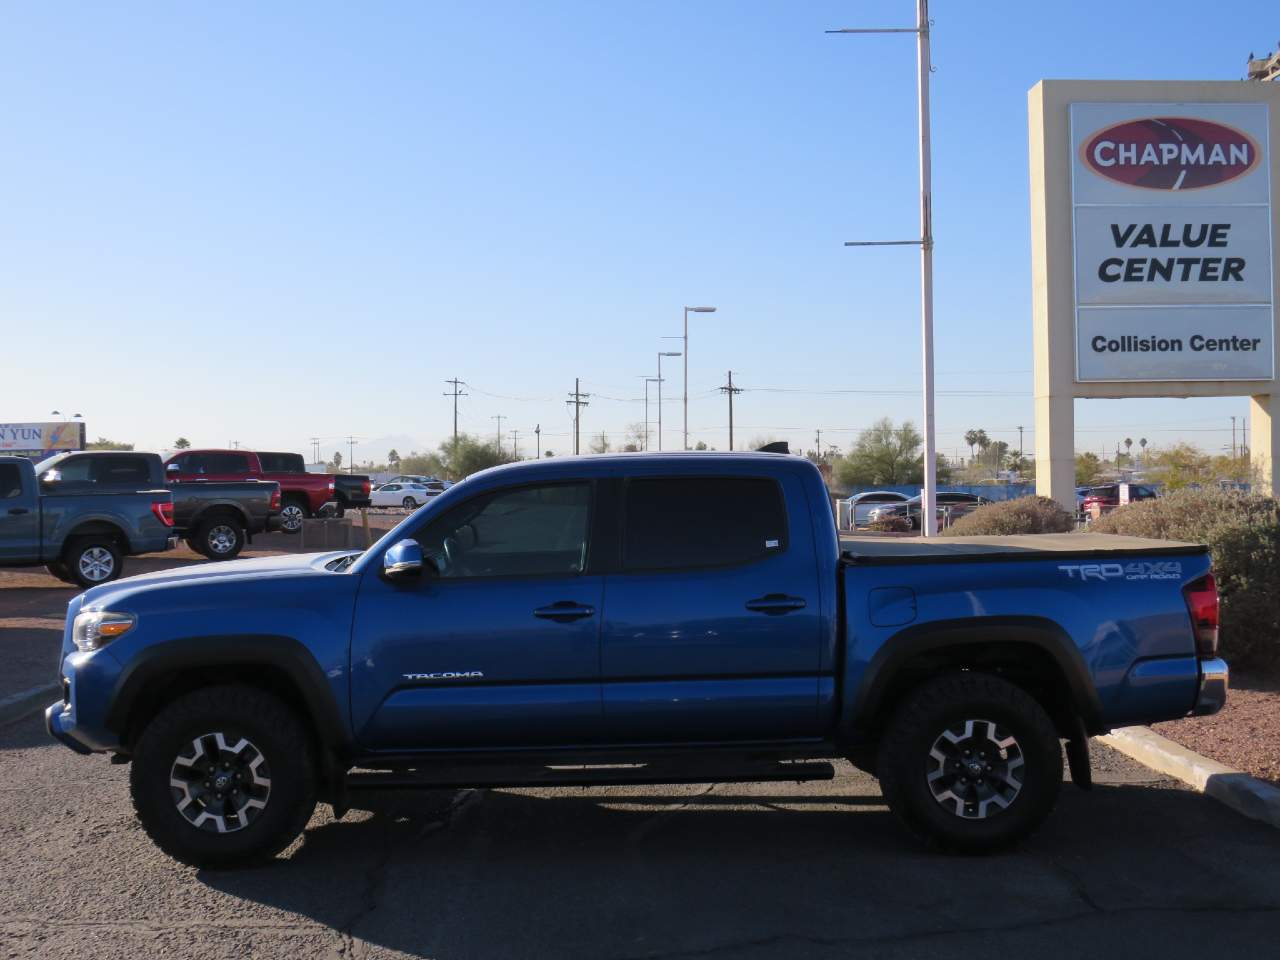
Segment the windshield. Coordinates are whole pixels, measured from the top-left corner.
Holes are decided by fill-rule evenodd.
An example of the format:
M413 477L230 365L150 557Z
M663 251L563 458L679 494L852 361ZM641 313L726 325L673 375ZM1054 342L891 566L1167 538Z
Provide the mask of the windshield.
M68 457L70 453L62 453L47 458L36 464L34 469L37 475L42 475L45 471L54 467L60 462Z

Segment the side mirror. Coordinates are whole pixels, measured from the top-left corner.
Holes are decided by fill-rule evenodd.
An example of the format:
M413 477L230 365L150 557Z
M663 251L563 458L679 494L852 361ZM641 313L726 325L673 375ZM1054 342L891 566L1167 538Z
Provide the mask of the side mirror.
M383 575L391 579L400 579L420 576L424 569L435 572L434 565L425 559L420 544L414 539L404 539L391 546L383 556Z

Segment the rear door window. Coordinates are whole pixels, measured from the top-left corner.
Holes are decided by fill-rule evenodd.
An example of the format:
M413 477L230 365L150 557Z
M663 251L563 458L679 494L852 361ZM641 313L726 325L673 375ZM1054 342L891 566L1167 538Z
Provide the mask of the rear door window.
M121 484L126 485L151 483L151 470L147 459L143 457L117 456L89 458L91 464L90 476L92 480L101 485Z
M272 473L306 473L303 455L288 453L259 453L258 456L263 472Z
M22 489L21 472L18 465L13 463L0 464L0 499L13 499L22 495Z
M632 478L625 486L623 513L623 570L632 572L740 565L785 551L787 532L785 506L779 485L772 479L733 477L694 477L690 478Z

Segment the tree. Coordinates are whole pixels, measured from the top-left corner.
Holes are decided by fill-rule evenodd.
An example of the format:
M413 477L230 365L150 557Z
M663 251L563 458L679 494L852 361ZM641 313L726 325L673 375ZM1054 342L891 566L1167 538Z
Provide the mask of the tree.
M408 456L398 458L394 469L398 472L415 475L432 476L440 476L446 474L444 463L440 455L436 453L420 453L412 450Z
M963 439L965 443L970 447L970 461L974 456L974 448L976 447L983 432L976 429L970 429L965 432Z
M636 452L644 449L645 439L645 424L641 422L629 424L626 429L625 440L623 448L624 452Z
M694 444L693 450L704 451L711 449L706 442L701 440Z
M923 455L921 451L922 437L911 422L905 422L897 428L889 418L883 418L861 433L847 456L838 463L835 470L836 479L843 487L917 484L923 481Z
M1091 452L1086 452L1075 455L1075 481L1077 486L1085 486L1094 483L1098 478L1102 470L1102 462L1097 455Z
M608 435L605 431L601 431L599 434L591 438L588 445L590 453L601 454L610 452L611 446Z
M87 444L85 449L92 450L107 450L130 451L134 450L134 444L114 441L108 439L100 436L94 441Z
M173 447L178 450L184 450L190 448L191 444L187 438L179 436L174 442Z
M401 457L398 452L398 451L393 448L387 453L387 462L394 469L399 469L399 465L401 461Z
M442 463L442 471L451 479L460 480L478 471L514 461L514 456L507 451L499 448L496 442L483 440L477 437L461 433L455 440L451 437L440 445L440 459Z
M340 471L343 463L343 458L340 451L335 451L333 458L329 465L332 471L336 473Z

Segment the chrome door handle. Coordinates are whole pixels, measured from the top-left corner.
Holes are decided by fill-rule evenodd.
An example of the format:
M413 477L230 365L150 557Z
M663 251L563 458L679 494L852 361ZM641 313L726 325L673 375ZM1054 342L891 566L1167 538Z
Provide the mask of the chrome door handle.
M547 606L536 608L533 612L535 617L566 623L594 615L595 607L570 601L560 601Z
M806 601L802 598L775 593L747 601L746 608L754 612L760 612L770 615L779 615L806 608Z
M29 509L24 507L13 507L8 509L8 513L11 515L20 515L30 513Z

